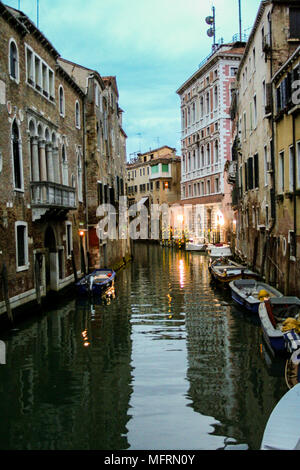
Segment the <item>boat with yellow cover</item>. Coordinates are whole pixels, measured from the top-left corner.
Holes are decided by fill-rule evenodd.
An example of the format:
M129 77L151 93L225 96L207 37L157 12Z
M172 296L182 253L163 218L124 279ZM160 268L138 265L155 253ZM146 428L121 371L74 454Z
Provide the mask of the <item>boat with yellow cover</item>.
M260 303L264 301L266 298L275 297L282 297L283 294L277 290L273 287L258 280L254 279L238 279L230 282L231 296L234 301L239 305L245 307L248 311L252 313L257 314Z

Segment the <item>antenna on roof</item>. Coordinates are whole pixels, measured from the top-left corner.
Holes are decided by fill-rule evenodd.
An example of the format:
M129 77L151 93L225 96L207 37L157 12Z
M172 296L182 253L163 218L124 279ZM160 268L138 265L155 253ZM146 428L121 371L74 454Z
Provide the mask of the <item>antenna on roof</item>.
M212 9L213 15L211 16L207 16L205 20L207 24L211 26L207 31L207 35L210 37L213 37L213 50L215 47L216 43L215 36L216 32L215 21L215 8L213 5Z
M37 0L37 28L39 28L39 0Z
M241 0L238 0L239 6L239 27L240 39L240 43L242 40L242 21L241 6Z

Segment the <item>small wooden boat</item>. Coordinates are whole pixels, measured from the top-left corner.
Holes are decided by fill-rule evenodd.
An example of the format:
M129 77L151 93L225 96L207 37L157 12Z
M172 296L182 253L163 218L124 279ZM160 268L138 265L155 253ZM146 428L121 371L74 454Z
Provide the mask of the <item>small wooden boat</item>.
M186 243L185 250L187 251L191 251L204 252L206 249L206 244L196 240L190 240Z
M231 297L237 304L242 306L252 313L257 314L260 303L266 299L264 298L275 297L281 297L284 295L274 288L256 279L239 279L237 280L231 281L229 285L231 290Z
M293 320L300 321L300 300L296 297L290 297L282 296L280 297L272 297L260 303L258 311L262 329L264 339L270 350L274 354L286 354L289 352L287 348L287 337L284 326L288 320Z
M275 407L270 416L265 429L261 445L261 450L300 450L300 428L299 424L300 420L300 384L297 384L282 397Z
M224 285L228 285L231 281L243 278L248 279L253 279L258 278L258 274L251 271L245 266L240 265L231 260L224 258L219 258L211 262L210 267L210 271L213 279L218 282Z
M101 295L108 289L113 286L116 274L113 270L109 269L97 269L93 271L93 272L86 276L76 283L76 287L79 294L83 294L86 295L90 294Z
M300 348L293 352L293 353L290 357L286 362L285 371L285 377L286 383L289 389L293 388L296 384L300 383Z
M222 244L218 244L216 245L208 245L206 249L206 250L210 256L211 259L213 259L221 257L231 257L232 255L232 253L229 245Z

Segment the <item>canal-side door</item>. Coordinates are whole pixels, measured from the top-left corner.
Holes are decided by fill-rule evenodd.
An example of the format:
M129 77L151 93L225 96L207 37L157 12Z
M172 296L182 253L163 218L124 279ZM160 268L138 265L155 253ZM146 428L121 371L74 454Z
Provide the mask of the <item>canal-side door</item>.
M46 287L46 291L53 290L57 290L58 286L58 255L56 247L56 242L54 233L52 227L49 226L46 230L45 235L45 267Z

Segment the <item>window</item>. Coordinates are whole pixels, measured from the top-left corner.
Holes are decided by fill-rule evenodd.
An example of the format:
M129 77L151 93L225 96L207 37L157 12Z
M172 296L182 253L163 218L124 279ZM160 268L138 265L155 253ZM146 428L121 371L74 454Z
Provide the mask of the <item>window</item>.
M19 190L23 190L23 173L22 164L21 149L21 145L18 126L15 119L12 126L12 146L13 164L14 186L15 189Z
M210 180L208 180L207 183L207 194L210 194L211 192L211 187Z
M78 200L81 202L83 202L83 195L82 186L83 188L82 181L82 167L81 156L79 152L77 160L77 177L78 195Z
M214 91L214 109L217 110L218 106L218 88L219 87L215 86Z
M200 117L203 118L204 114L204 100L203 95L200 99Z
M75 106L75 125L79 130L80 128L80 106L78 101L76 101Z
M215 142L215 162L216 164L219 160L219 144L217 140Z
M160 188L160 182L158 181L156 181L156 190L159 190Z
M155 166L154 164L151 168L151 174L155 174L159 172L159 167L157 163Z
M167 172L168 174L169 170L169 165L167 164L162 164L162 172Z
M297 172L298 178L297 183L298 189L300 186L300 141L298 142L297 143Z
M248 171L248 189L251 190L254 188L253 169L253 157L249 157L248 160L248 165L247 163Z
M18 81L19 77L18 60L18 52L16 44L13 39L10 41L9 50L9 69L10 77L15 80Z
M20 271L28 269L29 265L28 260L28 235L27 222L15 222L15 229L16 251L16 271Z
M236 67L231 67L230 70L230 75L233 77L237 75L238 68Z
M284 152L280 152L279 157L279 175L278 173L279 182L278 180L279 185L278 186L279 192L283 193L284 191Z
M289 151L289 190L292 191L294 190L294 147L292 146L290 146Z
M207 147L207 165L210 165L211 161L210 156L210 145L208 142Z
M66 153L65 146L63 143L62 148L62 184L67 186L68 184L68 165Z
M41 63L40 59L36 56L35 57L35 88L39 91L43 90L42 89L41 84Z
M27 47L26 54L27 73L27 81L32 85L34 85L34 65L33 52L29 49Z
M264 183L266 187L268 184L268 172L267 174L268 168L268 155L267 146L265 146L264 149Z
M243 120L243 131L244 139L246 139L247 133L247 123L246 114L244 111Z
M290 16L290 38L299 39L300 37L300 7L290 7L290 12L289 10Z
M210 96L209 91L206 95L206 114L209 114L210 110Z
M260 155L256 154L254 156L254 188L259 188L259 156Z
M65 107L64 92L63 88L60 84L59 89L59 111L60 115L64 117L65 111Z
M219 193L220 189L219 184L219 178L215 178L215 193Z
M68 258L71 257L72 252L73 248L72 228L72 223L70 222L66 222L66 246L67 248L66 253Z
M253 99L253 103L254 109L253 108L254 114L254 130L257 126L257 99L256 94Z

